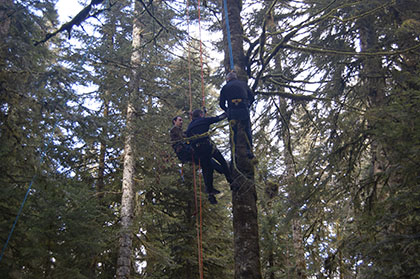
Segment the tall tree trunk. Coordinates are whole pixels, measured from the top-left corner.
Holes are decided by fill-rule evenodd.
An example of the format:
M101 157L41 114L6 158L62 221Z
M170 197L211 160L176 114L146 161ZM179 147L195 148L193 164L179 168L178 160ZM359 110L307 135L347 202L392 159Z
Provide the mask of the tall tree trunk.
M105 168L107 143L108 133L107 124L102 125L102 136L100 141L99 160L97 187L98 198L101 199L104 195L103 193L105 185ZM107 25L108 28L103 29L104 34L102 39L108 50L113 51L114 49L114 42L116 31L116 23L118 19L115 13L106 13L106 15L109 19L109 23ZM111 90L109 89L111 85L109 82L104 81L100 89L103 93L103 96L101 96L103 103L103 118L108 121L109 110L110 104ZM109 76L113 70L106 68L105 76ZM118 9L122 7L122 3L115 3L115 8Z
M368 110L370 114L368 121L368 128L372 130L375 129L375 117L371 117L375 114L375 111L382 106L385 98L385 81L383 73L383 67L381 57L377 56L378 57L367 57L363 62L363 70L361 79L362 79L364 88L365 88L368 100ZM382 188L379 178L381 173L383 172L386 164L382 148L377 139L371 137L371 159L374 183L374 186L368 194L370 203L379 198ZM359 21L359 29L361 46L361 50L364 52L380 50L378 46L378 39L375 27L375 18L371 16Z
M288 104L285 99L280 97L278 109L279 109L281 124L281 136L284 147L283 153L285 160L287 189L292 206L297 206L298 202L298 195L296 192L297 186L295 164L293 153L290 130L292 114L292 110L287 109ZM306 278L306 266L304 252L304 244L302 232L302 227L298 210L296 210L297 213L292 217L291 224L295 265L295 278L300 279ZM276 70L281 71L282 67L281 60L282 58L279 53L274 59ZM277 32L276 27L272 16L268 24L268 29L272 32ZM280 42L280 38L276 35L273 39L273 43L275 44ZM281 90L284 88L278 88Z
M287 104L285 98L280 98L280 112L282 115L282 138L284 145L284 153L286 169L286 178L288 189L289 197L292 205L298 207L298 195L296 191L298 185L296 183L296 177L295 164L293 156L290 131L291 113L287 111ZM291 221L295 264L296 262L295 271L295 278L302 279L306 278L306 267L304 253L304 248L301 223L299 218L298 210L295 211L297 212Z
M262 279L261 270L259 244L259 238L256 201L257 197L254 178L254 168L250 160L247 156L247 137L243 126L239 124L237 135L237 140L235 148L235 154L231 157L236 159L236 167L231 171L234 179L233 187L239 188L239 190L232 192L234 243L234 253L235 279ZM227 0L228 17L229 21L232 46L234 66L240 80L247 81L247 76L245 70L245 63L243 45L243 31L240 14L242 7L242 0ZM225 64L226 72L230 72L229 54L225 15L223 12L224 26L223 31L225 46Z
M9 0L0 0L0 35L1 37L5 37L8 33L9 32L10 22L11 22L9 17L11 13L11 10L13 6L13 1Z
M104 186L105 184L104 180L105 176L105 167L106 147L106 143L104 139L107 137L107 129L105 124L102 131L102 139L100 140L99 161L98 173L97 188L98 197L100 200L103 196ZM103 115L105 119L108 117L109 109L109 102L105 96ZM104 94L107 95L107 93Z
M131 72L129 88L129 98L127 106L126 126L127 130L125 135L124 152L123 178L122 187L121 216L121 227L119 243L119 252L117 262L117 272L116 270L117 279L126 279L130 278L131 266L132 244L132 229L134 210L134 183L135 161L135 143L134 138L136 110L135 109L135 101L139 86L138 81L140 60L141 24L139 18L139 6L138 1L135 1L135 10L133 22L133 28L132 35L133 39L132 44L133 51L131 57Z

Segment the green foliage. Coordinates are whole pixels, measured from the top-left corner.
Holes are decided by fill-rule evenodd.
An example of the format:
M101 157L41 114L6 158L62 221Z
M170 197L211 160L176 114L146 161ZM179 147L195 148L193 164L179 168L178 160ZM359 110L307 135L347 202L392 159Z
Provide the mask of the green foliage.
M244 1L243 25L245 30L247 70L257 94L258 106L253 113L254 151L260 163L256 166L259 214L261 259L263 279L296 278L296 264L300 257L295 244L303 243L307 278L419 278L419 214L420 78L418 38L417 0L377 2L309 1L298 2L289 1ZM4 244L29 185L33 181L32 189L0 266L0 272L4 278L114 278L118 245L119 208L121 201L122 162L129 80L133 14L130 1L116 1L108 12L104 10L72 30L73 44L67 41L67 34L55 37L43 45L33 46L49 32L56 30L58 23L53 1L1 1L0 14L0 129L0 241ZM140 15L144 30L141 49L140 81L136 99L136 209L134 227L133 273L135 278L198 278L196 215L192 166L183 165L184 180L179 176L180 166L171 149L168 134L172 117L182 115L187 121L190 108L188 67L191 69L192 109L201 107L201 69L197 42L192 42L191 65L184 50L188 36L179 27L185 27L185 10L172 1L149 1L147 10ZM203 238L204 278L233 278L233 240L230 191L223 177L215 173L217 188L222 190L218 206L210 206L203 195ZM202 17L213 31L220 31L220 2L205 1ZM205 85L206 106L211 113L217 110L217 90ZM220 84L220 72L213 73L204 60L205 83L212 77L217 88ZM300 222L301 239L296 239L293 234L296 221ZM216 139L225 151L228 141L222 136ZM196 24L197 9L191 6L192 24ZM215 35L214 46L220 44Z

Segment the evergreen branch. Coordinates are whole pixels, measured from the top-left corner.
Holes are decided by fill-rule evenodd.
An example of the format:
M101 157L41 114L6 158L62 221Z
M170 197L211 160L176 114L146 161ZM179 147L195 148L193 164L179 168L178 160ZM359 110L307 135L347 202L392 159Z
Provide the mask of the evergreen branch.
M151 13L147 7L147 5L141 0L136 0L140 3L141 3L147 13L161 26L164 30L168 32L168 29L152 14L154 13Z
M373 14L378 11L384 8L393 4L396 1L392 0L391 1L375 8L359 15L351 17L346 19L342 19L336 16L331 16L331 18L335 19L343 23L350 21L353 21L367 16Z
M341 101L333 99L334 98L319 97L312 95L306 95L293 93L289 93L281 91L277 91L267 92L256 91L255 94L256 94L273 97L271 96L278 96L283 98L290 99L296 101L308 101L306 102L315 101L319 101L334 102L341 105L346 107L355 111L363 112L363 110L357 107L352 106L348 105Z
M302 47L290 45L283 45L284 50L285 49L291 49L300 51L304 52L315 53L329 54L334 55L357 56L393 56L403 54L417 49L420 48L420 43L406 49L391 51L364 52L343 51L331 49L325 49L317 47L306 46Z
M287 142L287 145L286 145L288 153L292 160L294 172L297 173L296 166L296 162L295 157L293 154L291 143L292 139L291 140L290 125L290 121L287 121L284 114L283 114L281 109L272 96L271 95L272 103L275 105L276 109L280 116L282 120L282 124L283 124L286 130L286 131L282 133L284 138L286 138Z
M266 67L279 51L284 48L285 44L289 42L292 38L294 36L301 30L306 27L317 23L329 17L335 10L335 8L325 15L319 17L312 20L309 19L296 26L293 27L289 33L284 36L281 40L274 48L274 49L269 52L264 60L266 61L262 65L260 71L257 73L252 89L254 92ZM337 0L333 0L329 5L318 13L319 14L324 11L333 4ZM262 33L261 37L266 35Z
M282 39L267 55L265 59L261 59L263 63L260 70L257 74L252 88L253 92L256 89L260 79L266 67L269 63L281 49L292 48L294 47L287 44L298 32L306 27L316 24L320 22L329 18L338 18L331 15L338 10L341 6L332 9L324 15L317 17L316 16L322 13L332 6L337 0L332 0L326 7L320 11L315 15L303 22L291 28L289 32ZM392 0L387 3L376 8L366 12L358 17L358 18L366 16L375 12L387 6L392 4L395 0ZM420 44L419 45L407 50L408 51L418 48ZM354 5L354 3L343 4L345 5ZM262 34L261 37L265 36L265 34ZM277 34L276 32L271 35ZM366 54L369 55L374 55L372 54ZM399 54L398 52L394 54Z
M263 92L259 91L254 93L257 95L258 93L259 95L272 96L279 96L283 98L291 99L297 101L306 101L321 100L325 98L321 98L310 95L296 94L289 93L277 91L269 92Z
M295 83L314 84L319 84L332 82L333 81L338 79L328 79L316 81L302 80L300 80L289 78L282 74L269 74L264 76L260 79L265 80L270 80L270 82L276 83L281 85L281 83L275 81L277 80L275 79L280 79L291 83Z
M149 44L155 41L156 41L156 40L162 32L164 30L164 26L163 28L159 28L161 29L156 33L158 34L154 34L153 38L152 38L148 41L142 46L144 48Z
M70 39L72 27L73 28L76 24L76 26L80 26L86 19L90 17L89 14L93 6L95 6L102 3L105 0L92 0L91 3L81 10L73 19L68 22L64 23L59 29L51 33L47 33L47 34L43 40L35 42L35 46L46 42L51 38L62 32L66 31L68 32L68 36ZM107 10L108 9L104 9L103 11ZM97 12L95 16L98 14Z

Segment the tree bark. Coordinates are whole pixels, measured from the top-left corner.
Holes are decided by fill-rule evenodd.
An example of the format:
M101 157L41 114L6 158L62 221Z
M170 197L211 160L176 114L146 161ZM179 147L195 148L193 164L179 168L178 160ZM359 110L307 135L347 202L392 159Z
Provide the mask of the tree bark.
M107 137L107 129L105 125L103 126L102 135L103 139L100 140L99 161L98 173L97 188L96 190L98 194L98 197L100 200L103 196L103 192L105 187L105 167L106 147L107 149L106 143L104 139L105 138ZM105 119L108 117L109 109L109 103L107 99L105 97L104 105L103 116Z
M284 145L284 149L283 153L285 158L287 187L291 203L294 207L298 205L298 195L296 192L296 176L295 165L293 157L291 139L290 130L289 130L291 119L291 113L287 111L287 102L282 98L280 98L280 112L282 115L282 138ZM294 257L296 265L295 268L295 278L300 279L306 278L306 268L304 252L304 247L301 222L299 218L298 210L295 211L297 212L291 221L293 245L294 249Z
M238 124L237 141L232 159L237 158L235 166L232 171L232 175L234 179L232 186L239 189L232 192L233 217L234 239L234 253L235 279L262 279L261 270L259 244L259 238L256 201L257 197L254 178L254 167L247 155L247 140L245 131L243 126ZM242 1L238 0L227 0L228 15L230 30L226 30L226 18L223 11L223 32L225 51L225 59L224 61L226 72L230 72L230 62L227 32L230 32L232 45L233 54L234 68L237 73L239 79L247 81L243 45L243 31L240 14L242 7Z
M2 37L6 37L9 32L10 24L11 20L10 19L10 14L12 13L13 1L9 0L0 0L0 36Z
M385 97L385 81L383 73L383 67L381 57L368 57L362 62L363 66L363 70L361 78L365 89L368 100L368 109L370 116L368 123L368 130L375 130L375 117L372 117L379 108L383 105ZM374 181L374 186L368 194L369 198L371 202L379 198L380 193L382 189L382 184L379 180L380 174L384 171L386 163L382 147L376 139L372 135L371 148L371 156L372 172ZM374 17L371 16L359 21L359 30L361 47L361 51L365 52L378 50L378 39L375 27Z
M296 192L296 185L297 187L295 164L293 153L290 129L293 110L287 108L288 104L285 98L279 96L279 103L278 107L280 115L281 127L281 135L284 147L283 154L285 159L287 191L292 205L297 207L298 203L298 195ZM304 252L304 244L300 219L298 210L296 210L297 213L292 217L291 224L292 236L294 252L295 267L294 272L295 278L300 279L306 279L306 266ZM282 57L279 54L274 57L275 64L275 68L281 71L282 67L281 61ZM270 20L268 27L269 31L273 33L277 31L274 21ZM280 42L280 38L276 36L272 38L275 44ZM284 91L283 87L278 90Z
M136 112L134 103L137 95L139 86L138 82L140 59L140 46L142 29L139 17L139 6L138 1L135 1L135 10L134 14L132 35L133 39L132 43L133 51L131 57L131 66L132 70L130 78L129 91L129 99L127 107L126 126L127 129L124 146L124 156L123 175L122 190L121 213L121 228L119 242L119 252L117 262L117 268L116 275L117 279L126 279L130 278L131 269L132 241L132 230L134 211L134 187L135 157L135 144L134 137Z

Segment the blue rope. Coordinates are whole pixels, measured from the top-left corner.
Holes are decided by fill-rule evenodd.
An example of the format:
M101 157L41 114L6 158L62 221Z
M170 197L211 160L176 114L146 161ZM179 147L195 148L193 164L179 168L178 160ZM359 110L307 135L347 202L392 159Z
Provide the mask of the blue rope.
M30 182L30 183L20 207L16 217L3 248L0 255L0 263L2 259L9 242L13 233L19 218L23 210L24 205L28 197L33 184L36 177L36 173L32 178ZM48 141L45 146L44 151L41 155L40 162L41 163L43 163L46 153L48 145L50 144L53 138L55 129L56 129L57 125L57 121L54 126L52 131L53 131Z
M229 52L230 62L230 69L233 70L234 70L233 52L232 51L231 37L229 23L228 13L227 4L227 0L224 0L224 6L226 23L227 35Z
M1 262L6 249L13 233L19 218L23 210L24 205L28 197L33 184L36 177L36 173L32 178L27 191L22 202L10 232L9 233L0 255L0 262ZM58 121L56 121L53 128L52 133L46 145L45 144L45 149L43 153L41 155L40 162L42 165L47 149L48 145L51 143L54 135L54 132L58 124ZM88 52L86 51L81 60L79 64L79 65L83 65L86 59L87 55ZM88 42L88 46L92 44L94 39L94 36L92 36L90 41ZM106 5L108 5L109 0L107 0L105 4Z
M0 263L2 259L5 251L7 247L11 237L13 233L20 215L23 209L23 208L28 196L34 181L36 177L36 175L34 175L31 181L27 191L24 198L17 215L14 222L11 230L8 235L8 237L5 243L0 256Z

